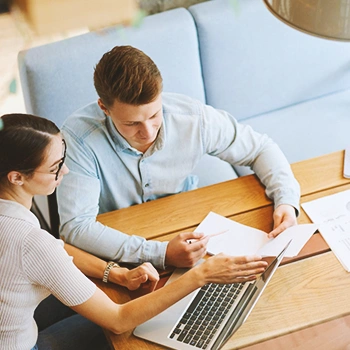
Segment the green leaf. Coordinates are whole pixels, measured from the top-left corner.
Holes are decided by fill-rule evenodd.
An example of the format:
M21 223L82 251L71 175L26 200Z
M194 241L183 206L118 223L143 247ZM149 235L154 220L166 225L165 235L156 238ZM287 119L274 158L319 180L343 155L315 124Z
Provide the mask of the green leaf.
M17 90L17 83L16 78L13 78L11 82L10 83L9 88L9 92L12 94L16 94Z
M144 18L147 16L147 12L141 9L137 11L132 21L132 26L135 27L140 27Z
M229 1L231 5L236 16L238 16L240 12L240 8L238 0L231 0Z

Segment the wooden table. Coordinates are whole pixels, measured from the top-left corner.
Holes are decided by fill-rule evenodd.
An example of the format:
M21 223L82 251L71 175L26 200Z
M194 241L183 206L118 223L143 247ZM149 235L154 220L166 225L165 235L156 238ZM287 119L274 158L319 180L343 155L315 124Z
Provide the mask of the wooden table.
M226 344L224 349L234 349L246 347L257 350L269 344L269 349L278 349L289 340L295 345L300 339L309 340L313 337L319 341L322 334L342 339L337 343L350 344L350 303L348 299L350 288L350 275L344 270L319 233L315 233L302 250L297 258L284 260L246 322ZM263 187L255 175L248 175L234 180L171 196L139 205L99 215L97 220L104 224L130 234L140 235L148 239L169 240L181 232L194 230L207 214L212 211L244 224L269 232L272 228L273 205L265 195ZM292 169L301 186L301 202L306 202L323 196L350 189L350 181L342 177L342 168L344 151L334 153L293 164ZM116 349L159 349L163 347L135 338L131 331L120 335L107 334ZM125 302L130 299L130 295L124 288L109 284L96 283L116 302ZM299 223L309 223L310 220L301 208ZM336 328L344 330L346 326L348 336L339 336ZM318 335L317 325L322 325L322 333ZM308 340L308 347L292 347L299 349L306 349L312 346ZM329 329L334 329L336 333L330 333ZM337 349L329 346L323 349Z

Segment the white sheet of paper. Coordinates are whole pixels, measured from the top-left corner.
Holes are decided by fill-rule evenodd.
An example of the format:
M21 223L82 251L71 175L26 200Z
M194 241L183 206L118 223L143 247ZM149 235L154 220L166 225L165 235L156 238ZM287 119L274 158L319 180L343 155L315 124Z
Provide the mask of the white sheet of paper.
M260 230L243 225L213 212L210 212L197 228L195 232L202 232L207 235L226 230L228 231L217 236L210 238L207 248L208 254L217 254L221 252L230 255L238 256L255 254L258 249L269 240L266 233Z
M313 222L321 224L326 222L329 220L334 220L341 217L350 215L350 189L345 191L341 192L301 204L302 207Z
M237 256L259 254L263 256L274 256L278 255L285 245L292 239L294 239L286 252L286 257L292 257L297 255L308 240L317 229L317 225L312 224L300 225L294 226L286 230L274 239L269 239L266 232L238 223L213 212L210 212L197 228L195 232L202 232L207 235L214 234L228 229L228 231L217 236L210 238L207 248L208 253L215 254L222 252L229 255Z
M303 224L290 227L284 231L275 238L266 243L257 253L263 256L274 256L291 240L292 240L285 254L286 257L293 257L299 254L300 251L313 234L318 228L318 224Z
M341 192L327 196L308 202L302 204L303 208L312 221L320 224L319 231L338 259L346 271L350 272L350 190Z
M328 221L320 226L320 231L325 240L339 260L343 266L346 271L350 272L350 216L344 216L332 221Z

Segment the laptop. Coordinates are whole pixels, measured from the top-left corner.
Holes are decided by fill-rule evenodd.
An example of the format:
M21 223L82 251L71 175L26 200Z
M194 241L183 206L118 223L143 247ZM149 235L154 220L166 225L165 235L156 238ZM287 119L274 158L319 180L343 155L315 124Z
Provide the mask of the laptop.
M196 290L158 315L135 328L133 334L138 337L174 349L212 349L220 349L246 320L280 263L291 241L289 242L258 278L253 282L226 284L208 284ZM167 283L177 278L187 270L185 269L176 269Z

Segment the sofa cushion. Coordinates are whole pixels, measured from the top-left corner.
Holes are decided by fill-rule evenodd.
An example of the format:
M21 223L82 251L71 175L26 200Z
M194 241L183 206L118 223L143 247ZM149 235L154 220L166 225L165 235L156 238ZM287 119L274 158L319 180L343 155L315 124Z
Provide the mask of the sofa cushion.
M290 163L306 159L341 150L350 145L350 89L345 91L331 94L315 99L282 109L246 119L244 122L249 124L257 131L267 134L281 147ZM240 175L244 175L248 173L246 168L235 168Z
M98 98L93 85L93 73L94 67L105 52L117 45L132 45L142 50L152 58L158 66L163 76L165 91L183 93L200 100L204 101L204 90L201 72L196 28L192 17L186 9L176 9L158 14L146 17L139 27L130 27L126 28L114 27L98 32L92 32L57 42L30 49L19 53L19 68L26 108L27 112L43 116L56 122L59 127L68 116L77 109Z
M192 6L188 9L194 17L197 26L207 103L230 112L239 120L264 113L346 89L350 88L350 44L345 42L338 42L317 38L295 30L275 18L264 5L262 0L214 0Z
M276 111L265 114L245 120L244 122L250 124L258 131L266 133L269 135L278 143L290 162L295 162L300 160L314 157L341 150L350 145L350 89L345 91L328 95Z

